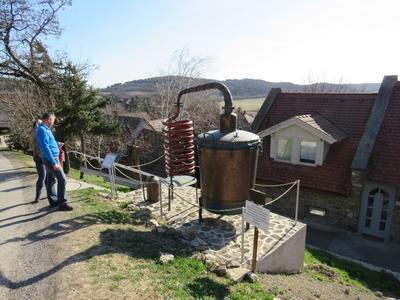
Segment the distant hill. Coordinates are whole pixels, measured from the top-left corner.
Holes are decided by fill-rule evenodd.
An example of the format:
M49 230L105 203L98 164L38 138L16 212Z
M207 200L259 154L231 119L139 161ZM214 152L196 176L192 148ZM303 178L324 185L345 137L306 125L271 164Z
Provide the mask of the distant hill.
M306 91L323 92L377 92L381 83L342 84L322 83L317 83L310 85L301 85L288 82L270 82L262 80L252 79L229 79L220 82L224 83L230 90L234 99L261 98L266 97L270 89L276 87L280 87L285 92L302 92ZM129 81L124 83L117 83L100 90L104 93L122 97L131 96L150 96L156 92L156 84L162 80L165 80L165 77L154 77L145 79ZM197 78L194 81L199 84L207 82L214 81L213 79Z

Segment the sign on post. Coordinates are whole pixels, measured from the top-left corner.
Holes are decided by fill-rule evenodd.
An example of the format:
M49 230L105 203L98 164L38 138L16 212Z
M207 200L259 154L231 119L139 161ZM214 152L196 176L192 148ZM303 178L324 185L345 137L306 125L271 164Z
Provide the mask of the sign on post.
M102 166L103 168L107 168L109 171L110 183L111 195L112 199L115 199L116 193L115 182L115 178L114 167L113 165L117 157L117 154L108 153L102 162Z
M102 162L102 167L105 168L109 169L113 167L112 166L115 161L117 157L117 154L115 154L109 153L109 155L108 153Z
M255 226L254 234L253 251L252 263L251 270L254 272L256 268L257 253L258 241L258 228L268 233L269 214L270 214L269 210L250 201L246 201L246 206L243 210L242 225L242 255L241 261L244 262L244 225L245 221L254 226Z
M268 233L269 215L270 211L267 209L252 202L248 201L246 201L245 213L244 214L245 221L254 226Z

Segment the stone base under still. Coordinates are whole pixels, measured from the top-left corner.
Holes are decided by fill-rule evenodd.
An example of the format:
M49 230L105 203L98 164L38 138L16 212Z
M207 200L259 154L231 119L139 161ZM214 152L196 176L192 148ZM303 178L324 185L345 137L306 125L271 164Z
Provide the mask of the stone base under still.
M174 191L174 199L171 204L171 210L168 210L168 189L163 186L163 216L160 215L160 203L151 203L144 201L140 191L131 192L125 195L121 201L131 200L136 208L149 210L153 218L158 219L162 218L166 224L169 230L174 230L177 236L194 250L202 253L208 261L221 266L234 267L244 266L250 268L253 248L254 230L251 225L249 230L244 233L244 262L241 264L241 245L242 215L231 216L219 215L203 210L203 222L198 221L198 207L195 188L189 187L181 188ZM259 231L257 258L257 265L256 270L260 272L277 273L298 273L303 271L304 251L305 247L306 225L283 216L271 212L268 233ZM160 228L160 232L166 229ZM200 189L197 194L200 195Z

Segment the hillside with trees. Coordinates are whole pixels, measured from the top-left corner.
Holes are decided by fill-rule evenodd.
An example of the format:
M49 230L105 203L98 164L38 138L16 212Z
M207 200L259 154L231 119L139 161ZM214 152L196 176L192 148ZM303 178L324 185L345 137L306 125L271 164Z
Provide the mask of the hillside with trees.
M347 83L332 83L320 82L309 84L296 84L288 82L272 82L255 79L228 79L221 82L227 86L235 99L258 98L266 96L271 88L280 87L285 92L370 92L376 92L379 88L380 83L361 83L357 84ZM166 79L166 76L129 81L124 83L117 83L102 89L102 93L109 94L117 97L120 96L150 96L157 93L157 83ZM199 84L216 80L203 78L194 78L190 80Z

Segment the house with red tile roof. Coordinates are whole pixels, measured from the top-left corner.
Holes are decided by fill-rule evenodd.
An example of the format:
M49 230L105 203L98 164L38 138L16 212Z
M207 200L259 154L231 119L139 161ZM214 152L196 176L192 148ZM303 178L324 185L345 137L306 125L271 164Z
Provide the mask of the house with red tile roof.
M259 158L257 174L257 181L263 183L282 183L301 179L301 186L299 216L307 221L329 224L385 240L393 240L400 241L400 115L400 83L396 76L385 76L378 93L282 93L279 88L272 89L263 104L252 125L252 130L263 138L263 151ZM282 214L291 215L295 207L294 199L274 203L271 208Z

